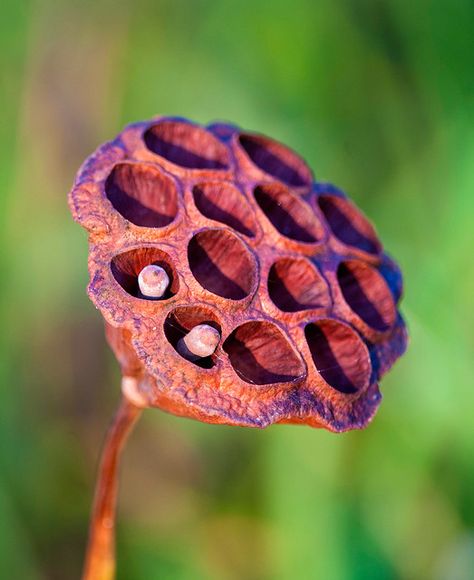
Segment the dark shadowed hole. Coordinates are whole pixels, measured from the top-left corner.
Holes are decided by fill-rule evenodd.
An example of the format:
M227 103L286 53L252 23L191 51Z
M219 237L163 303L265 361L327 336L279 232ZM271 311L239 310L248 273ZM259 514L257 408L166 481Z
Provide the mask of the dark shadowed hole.
M256 282L256 264L250 252L239 238L228 230L214 229L216 230L205 230L198 233L192 238L188 246L188 257L190 268L194 276L204 289L228 299L239 300L244 298L250 294Z
M254 193L255 198L258 204L269 220L278 231L283 235L294 240L307 243L315 243L320 237L320 227L311 209L305 203L283 186L276 184L262 185L255 188Z
M324 279L311 262L304 258L283 258L273 264L269 272L268 285L269 294L272 300L281 311L294 312L303 310L327 307L330 302L328 287Z
M154 167L141 164L123 163L115 166L105 183L105 192L113 207L125 218L136 225L146 227L163 227L173 222L178 210L178 198L176 186L173 180Z
M337 272L337 278L345 300L352 310L371 327L380 331L386 330L395 322L396 310L392 294L383 276L374 268L363 262L353 260L340 263Z
M177 165L191 169L227 169L229 165L229 156L226 146L222 143L208 131L203 128L190 123L179 121L161 121L147 130L144 135L145 145L154 153Z
M221 327L215 315L210 311L203 307L179 307L169 313L164 323L164 332L167 339L179 355L177 344L186 335L187 335L191 329L200 324L206 324L215 328L222 334ZM214 353L210 356L201 358L195 361L185 360L202 368L211 368L215 365L218 355Z
M150 247L144 247L127 251L114 257L111 262L111 270L115 279L126 292L132 296L146 300L165 300L171 297L177 293L179 288L178 276L170 258L166 253L156 248ZM143 296L139 290L138 281L139 274L143 268L152 264L162 267L166 272L170 279L170 285L163 297L159 298L152 298Z
M342 393L351 394L365 388L370 380L371 368L368 351L361 339L352 329L334 320L327 319L308 324L305 328L305 336L316 368L326 382L332 387Z
M336 196L324 195L319 197L319 205L333 233L339 240L348 245L355 247L368 253L375 254L379 253L381 249L380 243L371 224L355 206L349 201Z
M239 138L240 144L248 156L255 165L263 171L291 186L297 187L301 186L310 185L312 181L312 176L311 172L303 160L294 152L283 144L263 136L246 134L241 134Z
M305 377L305 369L303 364L299 359L291 346L278 328L269 322L256 321L243 324L233 331L224 343L223 347L228 356L233 367L242 380L254 384L267 384L285 382L291 382Z
M193 188L193 194L195 203L200 212L209 219L223 223L243 234L250 237L254 237L255 226L254 219L248 203L244 196L236 187L229 183L223 182L210 182L197 185Z

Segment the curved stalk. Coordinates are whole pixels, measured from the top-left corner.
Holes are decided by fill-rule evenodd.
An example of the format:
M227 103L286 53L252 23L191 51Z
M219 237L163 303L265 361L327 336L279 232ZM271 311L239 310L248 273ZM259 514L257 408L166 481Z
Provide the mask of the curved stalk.
M113 580L115 576L115 519L118 488L118 474L121 452L128 437L135 423L140 416L142 409L131 402L124 394L120 404L109 428L103 448L101 460L98 473L90 526L88 543L82 580Z

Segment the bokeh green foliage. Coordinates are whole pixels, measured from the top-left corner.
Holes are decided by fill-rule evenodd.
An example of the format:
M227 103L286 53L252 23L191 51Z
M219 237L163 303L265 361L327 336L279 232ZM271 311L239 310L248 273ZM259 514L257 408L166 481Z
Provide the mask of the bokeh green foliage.
M333 181L348 191L375 223L387 249L397 258L405 274L406 292L402 308L412 336L408 352L381 384L385 401L369 429L338 436L309 428L278 426L262 431L203 425L149 410L130 442L123 466L118 545L119 580L208 579L469 579L474 575L474 257L474 7L470 0L273 0L252 2L195 0L113 2L103 1L3 0L0 24L1 111L0 136L0 384L0 557L2 577L29 580L79 577L99 445L118 396L118 369L104 342L100 318L86 298L86 236L71 220L64 200L80 162L101 142L117 133L124 124L160 113L183 115L202 122L224 118L287 142L308 159L319 179Z

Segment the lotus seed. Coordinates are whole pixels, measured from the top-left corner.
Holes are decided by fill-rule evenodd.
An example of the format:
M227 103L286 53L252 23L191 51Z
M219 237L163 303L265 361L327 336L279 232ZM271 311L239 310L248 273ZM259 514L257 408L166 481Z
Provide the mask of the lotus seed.
M144 297L151 298L162 298L169 286L170 282L169 276L163 268L156 265L152 264L143 268L140 272L138 278L138 284L140 292Z
M200 324L191 329L189 333L178 342L177 349L180 354L189 360L194 361L212 355L216 349L219 343L221 337L219 331L213 327L207 324Z

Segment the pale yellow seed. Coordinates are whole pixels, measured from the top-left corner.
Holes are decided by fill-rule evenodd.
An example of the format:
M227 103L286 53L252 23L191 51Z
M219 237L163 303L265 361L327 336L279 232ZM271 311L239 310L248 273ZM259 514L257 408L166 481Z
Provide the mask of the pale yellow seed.
M207 357L213 354L217 347L221 338L218 330L211 326L206 324L200 324L191 329L189 333L179 341L177 347L179 353L190 360L198 360L196 359Z
M138 279L138 284L141 294L146 297L153 298L162 298L169 286L170 282L169 276L163 268L159 266L151 264L143 268L139 274Z

